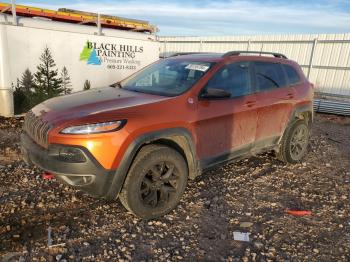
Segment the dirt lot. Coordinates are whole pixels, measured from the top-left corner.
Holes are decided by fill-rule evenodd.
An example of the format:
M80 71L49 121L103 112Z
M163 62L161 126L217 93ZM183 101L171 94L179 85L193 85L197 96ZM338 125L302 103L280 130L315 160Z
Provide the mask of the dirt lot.
M181 261L350 261L350 119L328 115L317 115L313 128L311 143L308 155L303 163L295 165L284 165L273 158L271 154L258 156L233 164L222 166L205 174L189 184L186 193L177 209L162 219L150 221L143 221L134 217L125 210L119 202L110 202L95 199L58 183L54 180L42 180L41 170L27 168L19 158L19 143L18 138L22 119L0 119L0 254L5 262L11 257L21 261ZM285 209L299 209L313 211L313 216L297 217L285 213ZM233 240L233 231L250 232L250 242L241 242ZM48 230L50 226L54 243L65 245L48 249Z

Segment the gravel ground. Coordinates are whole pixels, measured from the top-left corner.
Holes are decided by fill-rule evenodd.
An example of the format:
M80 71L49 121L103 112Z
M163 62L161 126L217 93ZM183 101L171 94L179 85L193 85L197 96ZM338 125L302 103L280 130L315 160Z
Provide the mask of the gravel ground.
M350 261L350 119L328 115L317 115L313 128L309 152L303 163L295 165L285 165L274 159L271 154L260 155L240 162L219 167L190 182L179 206L172 212L159 220L143 221L126 212L120 203L94 199L85 194L72 189L53 180L42 180L41 170L27 168L19 157L19 136L22 119L0 119L0 256L5 261L96 261L250 261ZM286 209L312 210L313 216L296 217L285 213ZM250 232L250 242L234 241L233 231ZM51 227L53 244L63 244L48 249L48 231Z

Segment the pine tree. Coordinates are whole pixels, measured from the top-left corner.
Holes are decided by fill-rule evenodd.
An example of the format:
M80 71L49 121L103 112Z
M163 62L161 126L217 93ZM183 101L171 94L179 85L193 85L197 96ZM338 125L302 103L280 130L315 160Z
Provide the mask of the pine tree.
M83 91L84 90L89 90L91 88L91 84L89 80L86 80L84 83Z
M22 76L20 82L19 80L20 87L24 92L30 96L35 87L34 78L34 77L30 70L27 68L24 72Z
M34 106L33 99L35 100L33 93L34 87L35 89L34 77L30 70L27 68L22 75L21 79L17 79L17 81L16 85L12 84L14 100L15 113L18 114L25 112L26 112L31 109L30 108Z
M61 76L62 84L63 93L66 95L71 93L72 92L70 76L69 76L67 68L64 66L61 72Z
M18 81L21 92L23 92L25 98L23 102L21 107L23 112L29 111L28 110L32 107L36 105L33 102L33 91L35 88L34 76L33 75L29 69L27 68L24 72L22 76L20 81Z
M23 108L27 106L27 101L26 96L24 92L21 88L19 79L17 77L17 81L16 86L13 82L12 84L13 94L14 108L15 114L19 114L25 112L26 110L27 109Z
M58 77L58 71L59 70L55 69L56 65L51 53L50 48L46 47L40 58L41 63L37 67L37 71L34 76L35 78L35 89L36 99L39 99L39 102L55 96L60 95L63 91L62 86L62 79Z
M11 87L13 91L20 90L21 89L20 86L20 82L19 78L16 79L16 83L15 85L12 81L11 86Z

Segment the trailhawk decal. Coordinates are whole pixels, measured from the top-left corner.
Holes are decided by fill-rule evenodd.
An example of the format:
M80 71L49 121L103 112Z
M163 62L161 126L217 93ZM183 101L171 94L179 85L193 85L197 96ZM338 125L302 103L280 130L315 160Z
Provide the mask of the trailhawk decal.
M86 65L99 65L106 64L107 69L119 69L136 70L138 66L140 66L141 62L138 58L139 55L144 52L144 47L139 45L129 45L109 43L104 42L100 43L87 41L80 55L80 61L86 61Z

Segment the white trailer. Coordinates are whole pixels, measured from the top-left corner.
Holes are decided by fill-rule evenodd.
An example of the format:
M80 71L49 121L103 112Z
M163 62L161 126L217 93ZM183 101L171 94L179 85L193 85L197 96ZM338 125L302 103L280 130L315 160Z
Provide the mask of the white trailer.
M15 18L8 14L0 14L0 115L9 116L14 115L13 102L13 88L27 68L34 74L40 61L40 57L46 47L49 48L59 72L65 67L68 71L73 91L81 91L86 80L90 81L92 87L99 87L114 83L126 77L158 59L159 55L159 46L155 35L142 32L134 32L94 26L53 21L42 18L33 18L19 17Z

